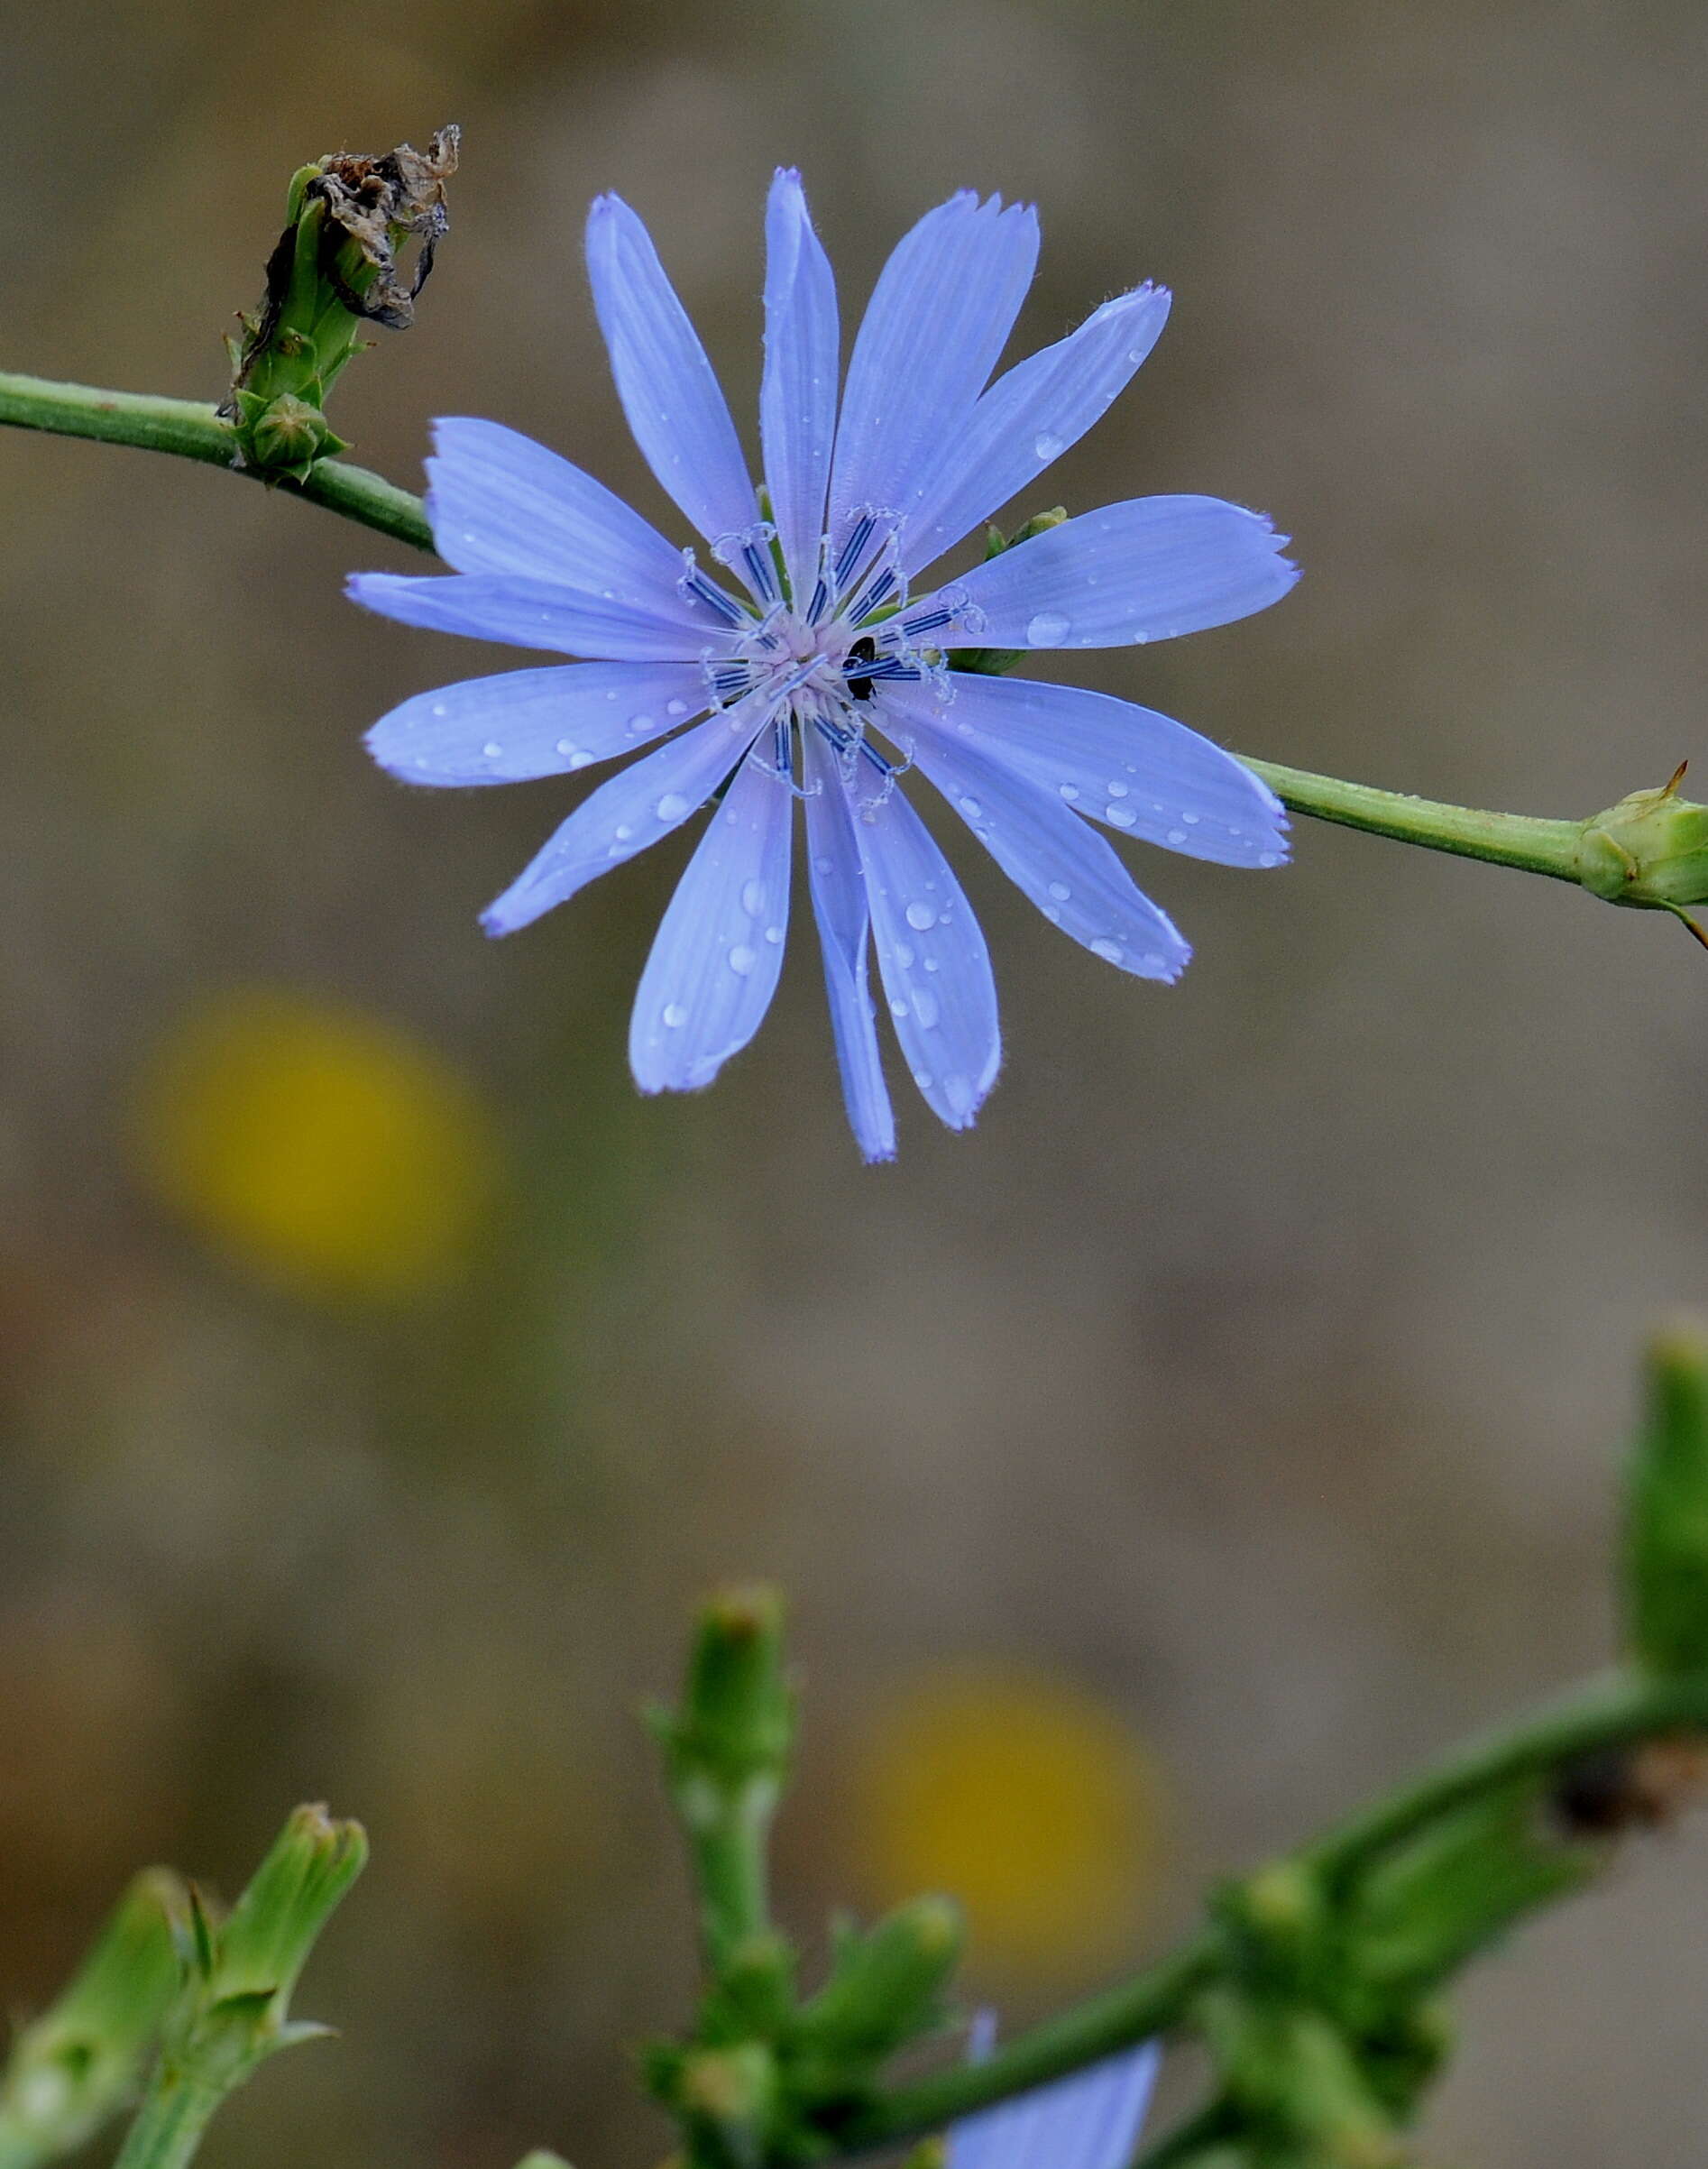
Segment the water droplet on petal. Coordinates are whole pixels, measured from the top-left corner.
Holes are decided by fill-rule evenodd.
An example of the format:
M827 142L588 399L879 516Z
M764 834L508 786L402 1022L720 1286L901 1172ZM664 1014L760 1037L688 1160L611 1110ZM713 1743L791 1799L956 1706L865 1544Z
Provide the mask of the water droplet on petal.
M666 712L672 717L678 717L687 712L687 703L678 698L673 698L666 703Z
M1281 855L1274 852L1266 852L1259 855L1258 863L1260 868L1272 869L1284 863Z
M893 1016L899 1019L906 1017L909 1013L909 1004L904 999L891 1000L889 1006Z
M483 745L482 751L483 758L492 761L501 758L503 750L502 745L499 741L490 740Z
M574 749L569 755L569 765L572 769L580 769L592 763L595 757L589 751L583 749Z
M1188 841L1185 830L1181 828L1174 828L1166 832L1166 841L1170 846L1178 848Z
M1198 825L1201 817L1195 813L1184 813L1181 817L1183 823L1189 827Z
M750 879L743 885L740 896L741 907L749 917L757 917L764 910L767 899L767 892L763 884L757 879Z
M1033 647L1051 648L1061 645L1067 638L1071 629L1069 618L1060 611L1043 611L1036 613L1030 619L1026 628L1026 639Z
M1033 449L1036 458L1042 462L1050 462L1060 456L1065 447L1062 438L1051 432L1039 432L1034 440Z
M1112 798L1122 798L1128 795L1130 786L1117 780L1111 780L1107 786L1107 794Z
M1120 944L1109 939L1097 939L1089 944L1094 954L1113 964L1119 964L1123 961L1124 951Z
M1111 804L1105 808L1105 818L1113 824L1127 830L1134 825L1136 815L1131 807L1117 804Z
M983 809L981 804L975 798L969 796L962 796L959 801L960 809L963 814L970 820L976 820L981 816Z
M916 989L912 999L915 1019L923 1029L931 1029L937 1024L939 1012L936 997L923 989Z
M616 826L614 835L618 841L622 842L632 839L634 831L631 825L626 823Z
M922 900L917 900L906 906L905 916L908 923L917 931L927 931L937 924L939 914L934 906Z
M662 1021L666 1026L674 1029L680 1028L687 1020L687 1011L683 1006L674 1003L666 1006L662 1011Z
M1059 794L1065 801L1073 802L1078 800L1080 794L1076 786L1065 783L1059 786Z
M645 713L638 713L629 718L628 728L629 734L638 736L651 731L656 728L655 720L651 715Z
M739 976L746 976L751 973L758 960L757 952L751 948L742 943L730 948L727 959L729 969Z
M666 793L657 800L655 811L657 818L664 822L678 821L687 814L691 808L687 798L677 793Z
M914 1073L914 1080L918 1089L923 1091L929 1091L932 1088L934 1080L929 1072L916 1070Z
M1064 882L1055 881L1049 884L1049 895L1058 902L1063 902L1070 899L1071 893L1070 886Z
M785 928L779 924L767 926L764 932L764 937L767 942L774 945L781 943L784 938Z
M896 963L903 970L911 970L915 960L915 952L910 945L899 942L895 945L894 953Z
M566 758L573 757L577 749L573 740L565 738L556 740L556 749L558 755Z
M448 712L448 709L446 704L443 703L436 703L432 704L431 712L436 718L444 718Z

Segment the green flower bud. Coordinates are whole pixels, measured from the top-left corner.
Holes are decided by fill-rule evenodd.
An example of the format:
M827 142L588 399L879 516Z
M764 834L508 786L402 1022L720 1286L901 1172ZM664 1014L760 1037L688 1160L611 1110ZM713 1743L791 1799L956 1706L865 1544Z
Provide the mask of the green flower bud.
M1648 1355L1645 1417L1628 1484L1624 1549L1624 1605L1628 1639L1635 1659L1662 1676L1708 1668L1708 1338L1700 1328L1681 1324L1656 1337Z
M0 2160L45 2160L76 2150L134 2094L156 2035L179 1985L180 1966L170 1921L184 1907L184 1889L171 1874L156 1869L135 1878L72 1981L51 2009L19 2031L0 2081Z
M750 1799L757 1791L769 1806L782 1788L793 1740L794 1704L784 1661L784 1601L774 1588L731 1588L712 1597L702 1611L680 1710L653 1714L653 1727L666 1747L676 1809L690 1828L703 1828L724 1813L732 1797Z
M932 2029L941 2020L943 1995L960 1958L965 1927L959 1906L945 1897L924 1897L900 1906L864 1934L846 1929L840 1936L830 1979L802 2010L797 2037L831 2064L844 2064L849 2076L873 2069L895 2049Z
M947 657L950 668L979 675L1006 675L1025 660L1025 650L970 648L950 650ZM987 528L985 557L987 561L1064 523L1069 516L1064 507L1058 506L1031 517L1010 537L1005 537L994 524Z
M255 395L247 393L240 396L240 413L251 406L255 409L249 424L249 439L255 464L305 481L315 461L346 448L344 441L334 434L318 407L296 394L283 392L270 401L259 402Z
M1577 877L1584 887L1604 900L1631 906L1681 911L1685 906L1708 901L1708 807L1681 798L1677 790L1685 771L1683 763L1666 786L1636 791L1584 823L1577 852Z

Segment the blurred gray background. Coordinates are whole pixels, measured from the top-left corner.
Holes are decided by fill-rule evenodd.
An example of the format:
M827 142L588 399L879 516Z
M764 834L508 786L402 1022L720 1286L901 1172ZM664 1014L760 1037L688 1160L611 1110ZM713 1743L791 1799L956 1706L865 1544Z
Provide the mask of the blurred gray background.
M684 848L666 847L502 946L474 924L575 791L406 794L366 762L362 730L409 692L523 660L365 620L339 599L344 573L408 555L316 510L167 460L10 434L0 441L0 2000L39 2005L132 1865L165 1856L232 1890L292 1800L323 1796L370 1823L376 1863L317 1957L303 2004L345 2038L271 2069L221 2121L217 2158L253 2169L499 2169L547 2141L583 2166L657 2158L666 2135L626 2084L630 2045L682 2016L691 1983L687 1909L634 1705L669 1685L693 1596L729 1574L777 1575L793 1591L810 1701L780 1902L811 1944L831 1902L881 1903L909 1873L965 1874L987 1894L969 1980L1015 2023L1121 1968L1189 1918L1203 1878L1249 1861L1607 1650L1611 1491L1641 1333L1704 1288L1708 973L1678 929L1538 882L1301 823L1295 866L1264 877L1130 854L1198 951L1177 990L1135 986L1064 942L960 841L1003 988L1008 1066L976 1133L954 1138L904 1096L900 1165L863 1171L842 1127L813 942L800 938L761 1040L702 1098L639 1103L623 1068L628 998ZM1072 506L1160 489L1223 493L1272 511L1308 574L1283 606L1247 624L1063 672L1167 709L1235 748L1414 791L1534 813L1585 813L1708 751L1703 737L1708 26L1685 0L1358 7L1339 0L602 6L426 0L406 12L11 2L0 102L11 171L0 247L5 367L209 398L224 387L219 334L253 301L297 163L464 124L453 226L418 326L351 368L334 409L358 456L414 487L432 415L482 412L532 431L666 517L620 427L579 262L586 202L614 186L647 217L744 418L758 388L762 190L776 162L800 163L851 317L902 226L959 185L1038 199L1046 246L1020 343L1041 345L1144 275L1176 289L1170 329L1130 392L1049 484ZM1476 1973L1426 2146L1484 2169L1700 2161L1708 2124L1708 1839L1667 1836ZM386 1215L427 1212L419 1266L387 1279ZM1034 1742L1061 1796L1032 1800L1003 1755ZM929 1760L938 1850L922 1862L914 1741Z

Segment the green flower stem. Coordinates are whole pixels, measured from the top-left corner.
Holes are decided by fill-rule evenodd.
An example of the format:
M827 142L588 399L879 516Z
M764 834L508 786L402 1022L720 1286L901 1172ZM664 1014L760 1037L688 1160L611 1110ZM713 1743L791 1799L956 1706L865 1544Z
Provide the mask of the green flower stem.
M113 2169L187 2169L226 2091L222 2086L194 2082L185 2074L162 2072L158 2076L127 2136Z
M1267 783L1290 810L1390 839L1579 884L1583 823L1469 809L1345 781L1237 754L1241 763Z
M302 483L271 476L255 468L234 466L238 443L232 428L209 403L108 391L0 372L0 423L182 456L246 474L427 552L434 549L432 534L421 500L367 470L338 461L321 461Z
M335 458L322 458L301 483L234 464L237 444L234 431L210 404L95 389L0 372L0 423L172 454L250 475L427 552L435 547L423 501L372 473ZM1487 812L1427 800L1240 756L1291 811L1411 844L1584 886L1609 900L1648 904L1678 912L1697 895L1645 893L1636 862L1609 887L1605 869L1584 858L1584 832L1595 823Z
M1708 1725L1708 1672L1667 1680L1617 1671L1588 1681L1512 1723L1478 1736L1427 1771L1364 1808L1291 1857L1297 1863L1332 1880L1349 1875L1432 1821L1515 1779L1555 1771L1592 1752ZM847 2151L895 2145L1175 2027L1222 1963L1219 1938L1204 1931L1148 1971L1023 2034L982 2063L956 2065L895 2090L834 2135Z

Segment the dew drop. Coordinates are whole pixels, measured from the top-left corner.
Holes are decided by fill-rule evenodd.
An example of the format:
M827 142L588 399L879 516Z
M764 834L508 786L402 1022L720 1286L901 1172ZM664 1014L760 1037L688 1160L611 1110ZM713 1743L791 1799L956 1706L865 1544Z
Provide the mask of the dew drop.
M1105 818L1113 824L1124 829L1130 829L1134 825L1136 815L1131 807L1116 804L1112 804L1105 807Z
M673 1029L680 1028L687 1020L687 1011L683 1006L672 1003L665 1006L662 1011L662 1021L666 1027Z
M913 997L914 1014L921 1028L929 1030L937 1025L939 1011L935 997L923 989L916 989Z
M1112 798L1122 798L1128 795L1130 786L1117 780L1111 780L1107 786L1107 795Z
M634 831L631 825L626 823L616 826L614 835L618 841L622 842L632 839Z
M673 698L666 703L666 712L669 716L678 717L687 712L687 703L678 698Z
M629 718L627 729L631 735L638 736L653 731L656 727L655 719L647 713L638 713Z
M1170 846L1177 848L1188 841L1186 831L1182 828L1172 828L1166 832L1166 841Z
M501 757L503 750L502 745L497 740L489 740L482 746L482 756L489 760L496 760Z
M977 820L981 816L983 810L980 801L969 796L962 796L959 801L960 809L963 814L970 820Z
M899 1019L906 1017L909 1013L908 1003L904 999L892 1000L889 1006L893 1016Z
M1192 827L1199 824L1200 816L1194 813L1184 813L1181 817L1183 823L1188 827Z
M1059 881L1049 883L1049 895L1058 902L1064 902L1070 899L1072 891L1068 884Z
M933 1079L929 1072L916 1070L914 1073L914 1080L920 1091L928 1091L932 1088Z
M741 887L740 901L742 909L750 917L758 917L764 909L767 899L767 894L764 885L757 879L750 879Z
M940 968L940 960L934 957L929 957L924 960L923 969L930 973L935 973Z
M578 749L572 751L569 756L569 765L572 769L580 769L592 763L595 757L589 751Z
M899 942L894 948L894 956L898 966L905 970L911 970L915 960L915 952L910 945Z
M671 822L681 820L691 809L689 800L678 793L666 793L657 800L655 811L659 821Z
M1281 854L1266 852L1259 855L1258 863L1260 868L1272 869L1284 863Z
M573 757L577 749L574 741L565 737L556 741L556 749L558 755L566 758Z
M772 924L764 929L764 937L767 942L774 945L780 944L784 938L785 928L779 924Z
M758 960L757 951L746 944L738 944L730 949L726 960L730 970L739 976L746 976L751 973Z
M436 718L444 718L448 712L448 706L443 703L436 703L432 704L431 712Z
M1069 618L1061 611L1045 611L1035 613L1026 626L1026 639L1033 647L1051 648L1061 645L1067 638L1071 629Z
M1119 964L1123 961L1124 951L1120 944L1109 939L1098 939L1092 942L1089 945L1094 954L1113 964Z
M1049 432L1040 432L1034 439L1033 450L1036 457L1042 462L1051 461L1060 456L1065 447L1063 440L1058 436Z
M920 932L927 931L937 924L939 914L932 905L921 899L908 905L905 911L905 916L909 924Z
M1059 786L1059 793L1062 799L1070 802L1077 801L1080 795L1078 788L1072 785L1064 783Z

